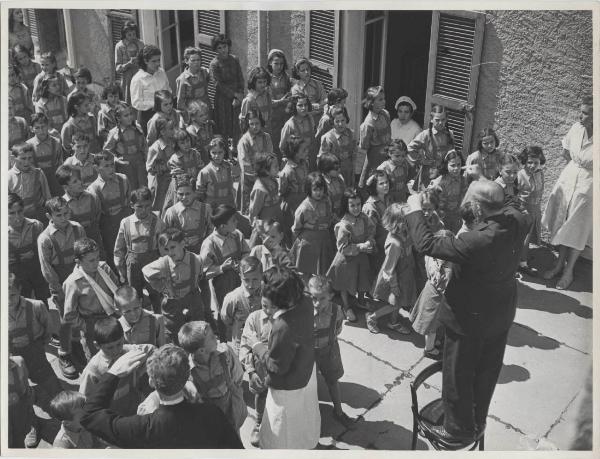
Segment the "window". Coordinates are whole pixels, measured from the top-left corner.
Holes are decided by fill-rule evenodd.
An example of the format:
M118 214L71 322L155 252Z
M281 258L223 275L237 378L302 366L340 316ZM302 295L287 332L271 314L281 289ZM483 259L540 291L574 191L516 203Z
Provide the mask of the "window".
M225 33L225 12L217 10L197 10L194 18L195 22L195 26L196 46L202 50L202 54L201 59L202 65L208 69L212 60L216 55L211 46L212 39L216 34ZM214 82L211 81L208 88L209 96L212 103L214 100L214 95L215 89Z
M130 9L122 9L118 10L108 10L109 25L113 48L114 51L116 45L121 39L121 33L124 23L131 20L137 23L137 17L136 10ZM115 71L115 79L119 82L121 78L121 74Z
M339 11L329 10L312 10L306 12L306 30L308 31L306 41L306 55L316 67L312 75L313 78L321 82L327 91L333 87L338 85L337 78L337 65L340 28Z

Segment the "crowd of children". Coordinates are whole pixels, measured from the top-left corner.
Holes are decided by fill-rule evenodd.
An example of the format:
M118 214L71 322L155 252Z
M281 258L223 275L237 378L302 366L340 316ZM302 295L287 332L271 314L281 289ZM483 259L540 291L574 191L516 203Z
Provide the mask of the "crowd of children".
M408 142L394 137L382 86L368 88L363 103L368 112L357 137L349 127L346 98L360 96L336 87L327 92L313 76L313 65L306 57L296 61L289 76L285 53L273 49L268 56L268 68L256 67L249 72L245 98L238 60L228 52L232 43L224 36L216 37L217 64L202 68L200 48L187 48L183 56L187 67L177 79L175 92L162 89L154 94L154 112L145 126L137 123L128 84L139 67L135 56L143 47L130 23L115 51L121 82L107 85L100 96L89 89L93 75L81 67L72 82L58 71L52 51L41 54L39 66L21 44L13 48L9 74L9 116L11 167L8 172L9 250L10 446L37 446L28 378L48 393L48 413L63 423L54 445L63 448L107 447L82 429L77 420L86 396L115 360L133 346L150 355L155 347L174 342L190 354L191 372L189 395L220 407L237 431L248 416L241 383L246 372L257 413L251 443L257 446L267 389L265 364L253 351L253 342L267 345L274 312L261 303L261 275L276 265L294 268L301 274L314 305L314 345L317 364L332 397L335 417L347 425L338 382L344 371L337 338L344 320L355 322L360 309L370 332L379 333L379 319L389 315L384 327L398 334L423 333L426 357L440 359L437 313L454 266L416 253L405 225L406 199L412 193L425 190L423 208L432 231L441 236L471 230L476 212L460 204L469 182L482 177L499 182L506 194L518 197L535 221L523 248L521 271L534 273L527 263L528 243L539 241L544 155L540 147L530 145L515 155L499 150L500 141L491 127L480 131L477 151L467 156L456 149L444 106L432 106L429 126ZM156 402L143 367L121 382L111 406L123 415L152 411ZM63 390L43 351L52 340L57 346L61 373L70 380L81 376L80 394ZM208 98L210 81L218 82L214 103ZM396 102L396 109L413 104L405 96Z

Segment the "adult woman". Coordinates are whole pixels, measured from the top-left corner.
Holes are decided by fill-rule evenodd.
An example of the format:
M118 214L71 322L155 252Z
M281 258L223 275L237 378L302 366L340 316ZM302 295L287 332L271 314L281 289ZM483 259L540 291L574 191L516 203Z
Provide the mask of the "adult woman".
M260 447L270 449L312 449L317 445L320 434L320 417L318 401L314 349L313 324L313 307L310 299L304 294L304 286L298 273L288 268L275 266L263 274L262 309L275 309L268 350L265 345L259 342L253 344L253 351L265 364L268 373L265 381L269 388L260 430Z
M137 56L140 50L144 48L144 43L138 39L139 32L137 24L133 21L126 21L123 25L121 32L121 40L115 46L115 68L118 73L121 73L121 89L123 100L131 104L130 84L133 77L139 69L137 61Z
M542 218L542 225L547 228L550 233L550 243L559 247L559 256L554 266L548 271L543 274L544 279L550 279L563 272L556 286L557 289L567 289L573 280L573 271L576 260L586 245L592 246L593 205L592 201L593 191L592 187L593 147L592 137L593 133L593 97L584 97L580 109L580 120L573 125L562 141L563 155L569 162L561 174L551 193Z
M138 121L146 134L147 131L147 124L154 113L154 96L156 91L163 90L171 91L166 73L160 66L160 62L161 52L159 48L153 45L145 45L142 50L138 53L137 59L138 71L133 77L130 84L131 98L131 104L138 112Z
M28 27L23 24L23 10L19 8L17 9L10 9L9 22L9 46L11 49L18 44L25 46L26 48L30 50L30 55L33 55L34 49L31 33Z
M226 138L233 138L233 145L237 145L240 136L239 127L239 116L241 103L244 97L244 80L240 64L238 58L229 52L231 47L231 40L224 34L214 35L212 42L212 48L217 54L210 64L210 76L216 83L214 102L215 121L217 125L217 131Z
M417 107L413 100L407 96L402 96L395 102L395 107L398 117L391 121L391 139L402 139L407 146L421 131L421 128L417 122L412 119L413 114Z
M281 130L289 117L285 109L291 95L291 91L292 84L289 76L287 72L288 67L286 58L282 50L276 49L271 49L268 54L268 64L267 68L271 76L272 109L271 118L271 135L274 151L281 161L281 154L279 149L279 145L281 136Z

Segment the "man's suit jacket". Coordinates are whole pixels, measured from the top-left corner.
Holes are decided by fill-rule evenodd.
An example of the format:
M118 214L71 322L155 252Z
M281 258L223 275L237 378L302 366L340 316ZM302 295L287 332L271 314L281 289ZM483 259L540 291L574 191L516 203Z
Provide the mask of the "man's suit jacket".
M122 416L108 409L120 378L106 372L101 379L96 389L88 398L84 407L84 415L80 421L85 429L109 443L122 448L138 448L171 449L183 448L194 449L202 448L219 449L242 449L243 446L237 434L218 407L206 404L192 404L186 401L171 405L162 405L153 413L145 415Z
M433 257L451 261L459 265L459 272L451 278L446 291L447 305L440 311L439 316L442 323L457 333L464 335L482 334L480 336L493 336L508 330L513 322L516 308L517 288L515 273L517 269L524 240L531 224L531 218L508 202L500 214L491 216L474 226L473 230L462 234L457 237L435 237L427 227L422 211L407 214L407 221L411 237L418 251Z

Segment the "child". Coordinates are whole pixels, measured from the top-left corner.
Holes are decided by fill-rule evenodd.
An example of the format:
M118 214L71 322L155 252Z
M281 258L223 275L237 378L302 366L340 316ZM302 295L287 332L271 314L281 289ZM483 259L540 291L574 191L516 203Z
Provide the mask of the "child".
M360 197L354 189L347 189L343 195L339 212L341 219L335 226L334 230L337 243L337 252L326 276L331 280L333 288L341 293L343 308L346 319L352 322L357 320L349 302L349 296L353 297L359 292L359 301L364 301L364 294L370 290L371 283L370 274L369 254L375 250L375 224L361 211L362 203Z
M288 67L285 55L280 49L273 49L269 51L267 59L267 69L271 78L271 82L270 86L272 99L271 106L271 121L270 126L274 149L279 161L282 159L279 147L280 143L281 130L287 118L285 109L288 103L291 92L292 83L287 71Z
M366 186L369 196L363 205L362 212L370 218L375 227L375 250L369 256L371 271L371 281L375 280L377 271L383 262L385 255L384 249L385 243L388 233L383 225L382 220L385 211L391 202L389 196L390 182L387 173L383 170L375 170L373 174L366 182Z
M492 128L485 128L478 133L478 150L468 155L466 162L466 167L477 163L482 174L490 180L495 180L498 176L500 172L500 167L499 162L503 155L498 149L500 142L495 132Z
M41 72L37 74L33 81L32 101L36 103L40 98L44 98L44 91L42 82L50 78L56 79L57 86L56 95L66 96L69 92L69 87L66 79L64 75L57 71L57 62L56 57L53 52L49 51L41 54L40 61Z
M320 81L312 78L313 66L309 59L302 57L297 60L292 68L292 78L297 80L291 90L291 95L297 97L303 95L309 98L308 102L310 106L309 111L312 118L314 126L318 125L320 118L323 113L323 108L327 99L327 95Z
M431 179L430 170L437 170L441 163L446 153L454 147L454 137L447 125L447 115L445 106L435 104L432 106L430 114L430 121L428 129L424 130L413 139L408 146L408 153L410 162L419 168L413 189L418 190L423 187L427 187Z
M107 137L104 145L104 149L112 152L116 157L116 162L117 172L127 175L132 189L137 189L147 185L147 179L145 164L148 147L144 134L141 128L134 119L134 115L132 107L125 103L117 103L112 110L117 124L107 133Z
M34 164L43 171L47 179L51 195L58 196L62 194L62 187L58 182L55 173L57 169L63 162L63 150L59 139L48 134L48 130L49 126L48 119L43 113L35 113L31 118L31 124L34 136L26 142L34 147Z
M262 127L266 133L271 133L271 123L272 99L270 87L271 81L271 76L264 67L255 67L249 72L247 86L249 91L245 98L242 100L239 118L241 131L243 132L248 129L248 120L247 115L250 110L259 112L262 118ZM260 149L257 151L265 151ZM271 153L273 152L271 147Z
M335 109L342 109L345 116L346 124L349 123L349 117L345 105L348 94L346 90L342 88L332 88L327 95L327 103L324 107L323 114L319 121L315 137L316 137L318 143L321 144L322 136L334 128L334 117L332 111Z
M204 103L210 108L210 102L208 90L210 79L208 68L203 67L201 62L202 52L200 48L192 47L187 47L184 51L184 58L186 69L176 78L176 88L177 108L182 111L186 110L191 102L200 101Z
M270 154L274 153L270 135L264 131L265 123L261 113L258 109L251 108L246 110L241 122L244 134L240 139L237 149L241 170L242 177L240 181L239 200L238 207L243 214L247 214L250 197L250 194L257 177L255 167L257 153ZM277 163L277 169L279 173L279 168Z
M24 118L29 124L31 116L34 112L34 108L28 88L22 81L19 67L11 65L9 65L8 75L9 83L9 89L8 96L12 101L13 111L13 115Z
M160 118L153 124L158 134L158 139L149 147L146 162L146 170L148 174L147 180L149 189L152 191L154 197L153 206L153 211L162 211L171 178L169 174L167 162L174 152L174 126L173 122L165 118Z
M281 220L280 197L278 193L278 184L277 179L279 172L278 160L274 154L260 153L256 154L256 161L255 168L257 177L250 194L249 218L255 229L252 235L257 238L251 238L254 242L259 236L256 228L265 220L270 219Z
M99 247L92 239L84 238L75 241L73 248L75 263L73 271L62 284L65 296L64 309L64 322L69 324L81 333L81 341L87 362L97 352L98 348L95 343L94 332L94 324L101 319L115 314L113 297L119 283L118 278L106 263L99 260Z
M201 170L197 177L197 190L199 199L204 202L211 205L213 208L221 204L235 206L234 199L233 182L230 164L224 160L227 150L227 145L222 136L215 136L210 142L208 146L211 162Z
M306 198L296 210L294 223L292 230L295 240L292 250L295 256L297 270L305 275L306 280L313 274L324 275L329 267L333 258L334 252L331 230L333 220L332 205L327 196L327 186L324 176L317 172L313 172L308 175L305 185Z
M133 214L121 220L114 246L114 263L122 283L126 282L136 290L139 298L143 298L143 288L147 290L150 302L154 310L160 312L160 296L144 279L142 272L144 266L158 259L159 255L158 242L158 235L164 231L166 225L151 211L153 198L151 192L146 186L130 192L129 201L130 205L133 210Z
M472 230L476 222L476 220L471 203L470 202L466 202L461 205L459 210L461 217L462 221L462 225L460 230L458 231L457 236L465 232Z
M23 358L16 356L9 356L8 363L8 429L8 448L36 448L41 439L37 431L37 426L38 422L33 409L34 393L28 382L28 372Z
M89 112L96 118L98 117L98 113L100 110L100 101L98 96L91 87L92 83L92 76L90 70L85 67L81 67L74 73L73 77L75 81L75 84L71 92L67 96L67 103L75 94L83 94L87 96L90 103Z
M182 348L190 354L191 372L191 378L204 402L212 403L220 408L239 435L239 430L247 416L247 408L243 398L242 380L244 372L236 354L230 346L225 343L219 343L208 323L201 321L193 321L182 326L178 336Z
M182 325L190 320L194 320L203 316L208 320L212 318L210 307L203 304L201 293L198 287L198 279L202 274L203 265L199 256L186 250L185 245L184 233L176 228L169 228L159 235L158 244L167 254L144 266L142 270L145 279L151 287L163 295L161 306L165 322L165 333L167 342L178 344L177 334Z
M369 111L360 127L359 149L357 153L355 164L355 174L361 174L358 183L359 188L363 188L366 180L379 165L386 160L384 148L391 140L391 119L389 113L385 108L386 103L384 90L381 86L369 87L362 105Z
M240 262L239 266L241 282L240 286L225 295L220 312L221 319L227 328L227 335L231 337L234 350L236 354L239 352L242 330L247 319L250 313L261 308L261 283L263 270L261 263L256 257L250 256L246 256Z
M191 101L187 108L188 118L190 122L186 130L192 137L192 146L200 152L203 163L208 164L210 160L208 149L208 145L212 139L215 126L215 122L210 119L210 105L202 101Z
M418 108L416 104L409 96L400 96L395 103L395 109L397 113L397 117L392 120L391 125L391 133L392 139L396 139L403 140L407 145L422 131L421 126L412 118Z
M49 286L50 293L59 310L61 321L59 334L60 346L58 353L61 372L68 379L74 379L78 377L78 373L71 359L71 325L64 321L64 308L65 294L63 288L63 283L72 272L75 266L74 249L75 241L86 236L85 231L79 223L69 221L70 211L63 197L54 197L46 202L46 216L49 221L48 225L40 235L37 240L41 269L44 277Z
M186 249L194 253L199 254L202 242L213 230L211 219L212 209L209 205L196 199L195 187L192 176L185 174L178 174L174 178L177 201L174 205L166 210L163 220L167 228L178 228L183 232L185 240Z
M98 172L94 160L94 156L89 151L89 136L83 132L75 132L72 137L72 148L73 156L68 157L63 164L72 168L78 171L80 179L85 189L98 178Z
M61 389L61 385L45 355L45 345L50 342L51 334L49 327L48 311L46 306L42 301L28 298L21 295L21 281L12 273L8 274L8 343L11 355L22 356L29 371L29 379L42 387L51 400Z
M392 142L384 147L384 151L387 155L389 159L380 164L377 169L381 170L385 170L390 181L390 188L389 197L391 202L405 203L409 195L409 191L407 185L410 166L407 157L407 147L403 140L392 140Z
M24 215L29 218L37 219L43 223L47 222L45 215L44 206L45 202L51 197L50 191L46 177L42 170L33 166L34 148L31 144L25 143L21 143L11 147L11 152L14 164L8 171L8 191L13 192L20 196L23 201L24 209Z
M115 46L114 54L115 56L115 71L120 75L121 87L121 92L126 103L131 104L131 98L130 85L132 77L136 74L139 69L137 62L137 54L143 49L144 43L138 37L139 33L137 24L133 20L128 20L123 23L121 31L121 40Z
M100 249L100 259L105 260L104 246L99 224L101 213L101 206L97 199L89 192L85 190L78 173L74 168L66 165L62 165L57 169L56 174L57 179L64 191L63 197L67 204L70 211L70 219L80 224L85 230L86 236L94 240L98 245Z
M106 142L109 132L118 125L118 122L116 114L116 108L120 105L121 93L120 87L115 83L111 83L104 88L102 94L102 100L106 102L101 104L100 109L97 115L98 121L98 125L97 130L100 141L104 144Z
M40 265L37 244L38 237L43 231L43 224L37 220L24 217L24 211L23 200L15 193L9 193L7 205L8 209L8 247L9 271L14 274L22 286L21 291L24 296L30 298L32 294L44 302L49 296L48 285L42 275Z
M282 223L286 231L286 238L291 244L291 231L289 231L293 223L295 211L306 196L305 191L305 184L309 167L307 158L308 150L298 137L292 135L282 152L287 158L285 165L279 174L279 192L282 203Z
M67 109L67 103L66 98L61 92L60 81L57 76L51 76L42 80L39 85L39 90L40 97L36 99L35 108L35 112L45 114L49 121L51 129L60 133L64 124L68 120Z
M439 189L439 204L438 213L441 218L445 228L456 234L462 225L459 208L467 188L466 179L461 173L462 159L459 153L455 150L450 150L444 157L439 169L440 176L430 182L430 187Z
M120 357L127 352L134 349L144 351L147 358L155 348L151 345L125 345L123 328L115 317L107 317L97 321L93 326L94 344L99 350L88 362L81 376L79 392L87 397L93 393L103 375L107 373L113 363ZM138 406L144 399L145 395L142 391L143 380L142 376L145 372L145 364L142 367L135 369L125 377L120 377L110 405L110 410L122 416L136 415Z
M52 444L53 448L70 449L84 449L101 448L102 444L99 439L83 428L79 421L83 413L83 409L86 399L84 395L78 392L70 390L64 390L55 396L50 403L49 410L48 410L51 417L61 422L61 426Z
M180 128L185 129L184 121L179 110L174 109L174 105L173 96L171 92L167 90L160 90L155 92L154 97L154 114L147 124L147 141L148 145L151 145L161 136L156 122L160 119L164 119L172 121L174 128Z
M389 233L385 243L385 259L380 269L373 291L373 298L387 303L372 313L365 313L367 329L374 334L380 332L377 322L378 319L389 314L393 315L386 327L403 335L412 333L410 328L403 325L399 317L401 308L409 309L414 305L416 298L415 263L413 256L413 247L406 224L405 217L409 209L409 206L392 203L386 210L383 217L383 225Z
M506 154L499 160L500 171L500 175L496 178L495 182L499 184L504 190L505 196L510 196L515 197L519 195L517 180L517 176L519 169L519 161L513 154Z
M545 181L542 167L546 161L542 148L538 146L529 146L524 149L519 156L523 168L517 173L517 180L520 200L523 202L525 210L532 216L533 223L524 243L521 259L519 266L519 271L532 275L537 274L537 270L529 266L527 262L527 256L529 247L529 243L539 244L541 240L540 236L541 224L541 201L543 194Z
M315 122L309 112L310 103L307 96L301 94L292 98L287 107L286 111L289 115L289 118L284 125L281 131L281 135L279 147L282 152L284 151L288 142L292 136L296 136L307 150L310 171L314 171L316 167L317 145L314 137L315 131Z
M237 228L237 213L235 208L227 205L221 204L213 209L211 220L215 230L201 243L200 258L202 260L203 270L206 279L212 279L212 284L216 299L217 310L220 310L225 295L239 286L241 282L238 270L239 261L245 256L249 254L249 248L241 232ZM218 335L225 341L225 333L224 324L218 316Z
M8 124L9 134L9 148L12 148L13 145L19 144L25 142L30 136L30 129L27 120L24 118L19 116L15 116L13 105L13 99L9 96L8 103L8 112L9 120Z
M340 174L340 161L334 154L322 154L318 160L318 166L319 170L324 176L328 192L328 196L332 204L332 211L334 215L334 219L337 220L340 213L341 202L346 186L343 178Z
M336 156L340 163L340 171L347 186L353 186L355 177L354 166L356 155L356 144L352 130L347 127L349 119L343 107L334 107L330 109L329 115L331 122L326 124L332 124L332 129L325 132L320 139L320 144L319 157L326 153L330 153Z
M40 64L32 60L31 51L26 47L18 43L13 49L14 55L14 61L19 69L22 81L26 86L30 92L31 96L32 96L34 78L43 71Z
M61 140L67 156L72 156L71 146L72 144L72 137L75 132L82 132L88 135L90 152L94 154L100 151L101 146L97 134L97 122L95 116L90 113L90 101L88 96L82 93L77 92L68 99L67 106L67 110L69 118L62 127L61 134Z
M341 307L332 302L333 296L332 288L328 279L322 276L313 276L308 283L308 288L314 307L314 342L316 366L324 378L333 403L333 416L345 427L349 427L353 421L343 411L341 404L341 397L339 383L339 379L343 376L344 372L337 336L341 333L344 315ZM360 209L360 202L356 208Z
M109 151L104 151L93 158L98 171L98 178L88 187L88 191L94 196L101 205L102 213L99 223L101 233L107 258L107 262L111 268L116 270L115 266L113 262L113 257L116 239L121 220L132 213L131 208L127 205L130 189L128 180L126 176L115 172L114 155Z
M275 265L289 267L291 267L292 262L288 255L289 249L284 244L285 233L283 225L278 221L271 219L262 222L260 229L260 235L262 240L262 244L253 246L251 250L250 255L259 259L262 265L262 272L266 271Z
M446 302L444 293L452 274L452 263L444 260L434 258L429 256L425 256L425 264L427 275L427 280L410 314L410 320L415 331L420 334L425 336L425 341L424 356L435 360L439 360L443 357L441 351L435 347L436 335L436 331L440 324L437 318L441 308L449 308ZM434 237L453 237L455 234L448 230L439 230Z
M165 328L163 315L158 314L154 314L142 308L142 301L135 288L129 285L123 285L116 290L114 297L115 308L121 315L118 320L124 332L124 342L127 344L149 344L157 347L161 347L166 343L165 336Z

